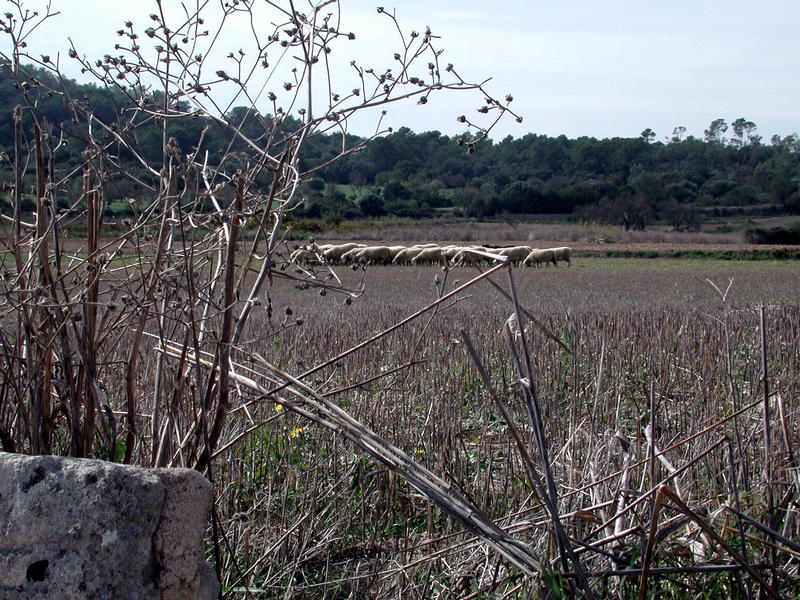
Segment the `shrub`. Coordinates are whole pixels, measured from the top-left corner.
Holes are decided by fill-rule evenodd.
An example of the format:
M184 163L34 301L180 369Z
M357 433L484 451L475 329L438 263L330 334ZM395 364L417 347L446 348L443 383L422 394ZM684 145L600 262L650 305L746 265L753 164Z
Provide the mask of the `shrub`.
M748 242L755 244L800 245L800 221L785 227L759 228L754 227L748 230L745 235Z

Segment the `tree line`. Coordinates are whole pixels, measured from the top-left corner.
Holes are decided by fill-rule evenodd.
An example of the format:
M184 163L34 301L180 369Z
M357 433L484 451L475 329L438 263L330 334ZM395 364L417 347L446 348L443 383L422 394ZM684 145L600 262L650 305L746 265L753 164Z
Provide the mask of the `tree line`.
M578 220L620 224L638 230L659 219L680 230L696 227L704 215L797 214L800 210L800 139L797 135L775 136L767 143L757 134L757 124L742 117L729 123L723 118L712 120L702 139L685 135L686 127L678 126L660 142L652 129L645 129L638 138L597 139L585 136L574 139L533 134L471 144L467 136L447 136L435 131L416 133L405 127L370 142L364 150L325 166L341 150L341 136L319 134L308 140L300 168L322 165L301 189L305 202L294 211L295 216L337 221L362 217L397 216L419 218L440 214L485 218L519 215L568 215ZM126 98L109 89L68 80L56 80L47 70L26 66L27 79L14 80L7 65L0 69L0 146L3 152L0 179L11 182L15 122L30 137L32 129L31 111L17 111L16 106L35 106L55 151L54 172L63 174L65 183L55 196L64 211L80 202L81 189L73 189L79 179L65 176L81 166L89 135L108 144L111 158L125 166L126 177L118 175L106 182L111 200L106 208L108 213L123 215L142 192L141 183L152 184L153 175L142 168L133 153L155 166L163 155L163 140L158 120L135 122L127 119ZM203 137L203 148L211 154L232 151L230 168L234 168L238 149L245 158L244 144L207 117L170 121L167 132L178 150L189 153ZM228 116L254 140L274 123L274 116L234 107ZM113 138L108 129L86 122L86 114L128 136L132 146L115 150ZM288 130L297 125L292 116L279 115ZM0 204L3 213L11 211L7 196ZM75 101L87 109L79 114L70 105ZM350 136L354 146L359 137Z

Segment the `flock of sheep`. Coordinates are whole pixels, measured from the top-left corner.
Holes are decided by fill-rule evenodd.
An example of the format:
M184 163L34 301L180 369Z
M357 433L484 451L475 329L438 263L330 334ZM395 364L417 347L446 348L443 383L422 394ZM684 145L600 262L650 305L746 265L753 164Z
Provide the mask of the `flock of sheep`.
M572 250L568 247L541 249L524 246L518 246L495 248L480 246L460 246L456 245L440 246L436 244L420 244L408 247L404 246L370 246L354 243L317 245L313 243L295 250L290 255L291 262L302 265L325 264L332 265L336 264L345 265L389 264L406 265L437 264L453 266L462 266L491 263L502 257L516 265L539 267L551 263L557 267L559 261L565 261L570 267Z

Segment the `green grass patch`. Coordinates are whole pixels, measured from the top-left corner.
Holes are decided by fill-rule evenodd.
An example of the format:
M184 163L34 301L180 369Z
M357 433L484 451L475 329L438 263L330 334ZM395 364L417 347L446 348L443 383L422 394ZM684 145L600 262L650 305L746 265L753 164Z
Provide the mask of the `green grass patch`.
M333 184L337 191L341 192L356 202L361 199L364 195L373 190L380 192L380 186L358 186L347 184Z
M705 271L709 269L722 270L733 273L738 272L750 273L755 272L795 272L797 267L793 262L784 260L764 260L760 261L701 258L689 258L675 259L670 257L646 258L587 256L579 256L576 260L573 256L573 270L581 270L607 272L684 272ZM560 271L566 271L567 267L560 267Z
M593 250L579 251L574 254L579 257L622 258L653 259L658 258L689 259L739 261L784 260L800 260L800 248L780 248L752 250L748 249L737 248L728 250L711 249L707 250L702 249L648 250L625 249Z

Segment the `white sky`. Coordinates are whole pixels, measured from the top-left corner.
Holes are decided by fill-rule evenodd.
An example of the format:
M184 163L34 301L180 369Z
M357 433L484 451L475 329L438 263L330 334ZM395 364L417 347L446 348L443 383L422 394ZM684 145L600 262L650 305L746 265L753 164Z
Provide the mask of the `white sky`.
M513 108L525 118L521 125L510 119L492 132L494 140L533 132L556 136L633 137L649 126L663 140L677 125L687 126L687 133L700 137L712 119L725 118L729 123L741 116L755 122L766 142L772 136L800 132L800 0L676 0L653 2L638 0L565 0L559 3L540 0L372 0L341 0L342 31L353 31L358 39L337 45L332 53L345 67L353 57L377 67L391 66L397 38L386 19L375 12L378 4L395 11L404 31L431 29L441 37L442 63L452 62L465 79L493 78L487 87L498 98L510 93L515 97ZM66 55L69 35L80 52L91 58L114 52L115 32L129 18L140 31L151 24L147 16L156 9L155 0L52 0L53 9L62 12L28 41L32 55L59 53L70 77L81 77ZM481 98L454 93L423 106L392 107L384 124L398 127L405 125L418 132L436 129L451 136L464 130L454 119L460 114L476 117ZM241 23L233 23L235 29L221 39L226 53L246 43ZM354 125L355 133L369 133L377 116ZM266 87L280 93L283 80L277 75ZM25 0L28 7L41 10L44 0ZM164 7L179 8L179 0L163 0ZM0 49L8 50L8 38L2 37ZM0 0L5 12L11 8L9 0ZM307 0L295 0L296 6L307 6ZM264 0L255 0L257 6L264 8ZM209 1L213 9L220 0ZM346 84L340 92L355 86Z

